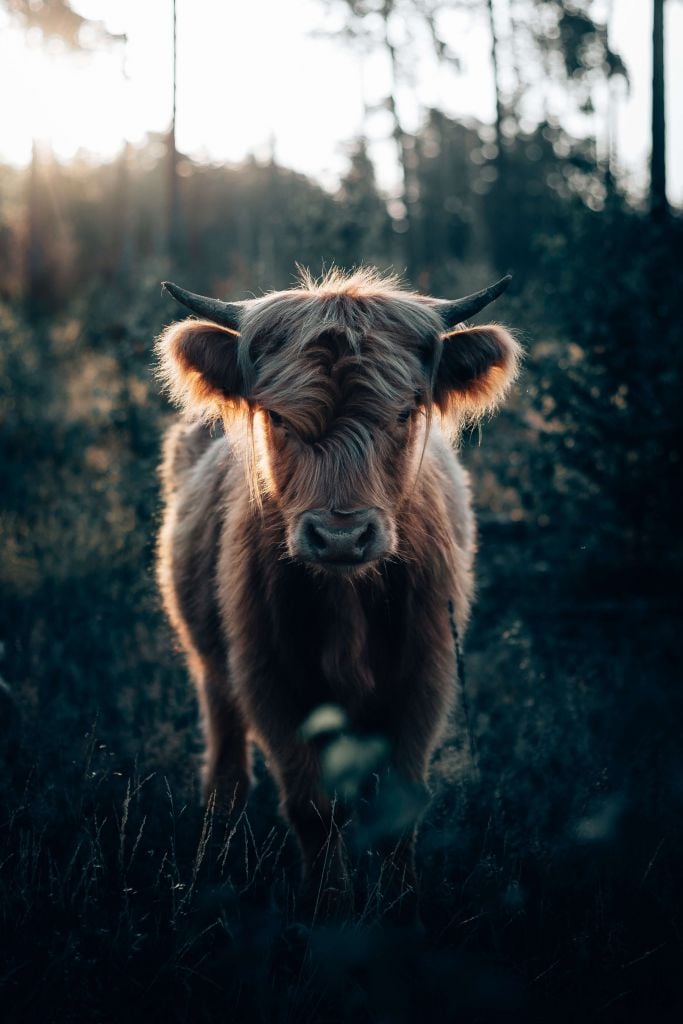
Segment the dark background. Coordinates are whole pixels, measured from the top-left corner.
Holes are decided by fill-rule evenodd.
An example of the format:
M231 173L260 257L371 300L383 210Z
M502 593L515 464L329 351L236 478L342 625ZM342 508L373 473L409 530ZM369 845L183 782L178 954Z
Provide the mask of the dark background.
M173 131L102 165L58 162L36 144L29 169L0 168L0 997L7 1021L529 1021L678 1020L681 1007L681 826L683 767L680 627L681 217L666 201L661 53L655 16L652 175L646 203L625 194L614 162L597 157L595 138L573 139L556 120L522 131L516 97L500 94L495 126L456 122L431 109L417 135L406 134L390 97L404 201L387 212L363 139L354 140L345 177L334 194L272 160L229 167L199 164L176 150ZM468 707L479 760L478 780L463 772L463 732L457 730L434 765L434 801L421 830L422 931L380 926L369 902L353 924L303 929L296 906L297 857L263 764L247 816L238 820L220 857L216 824L200 812L195 775L199 743L194 696L160 610L152 569L160 506L156 471L161 433L172 416L153 379L152 339L179 311L160 295L159 280L169 276L196 290L232 299L291 284L296 264L401 267L409 283L426 292L455 298L512 269L514 284L491 314L518 331L527 353L521 381L501 414L462 441L462 457L473 476L480 527L478 596L466 645ZM519 27L572 103L588 103L598 80L628 74L586 1L536 0L553 32ZM83 20L64 3L4 2L21 23L78 50ZM351 46L360 39L368 10L430 12L430 5L341 3Z

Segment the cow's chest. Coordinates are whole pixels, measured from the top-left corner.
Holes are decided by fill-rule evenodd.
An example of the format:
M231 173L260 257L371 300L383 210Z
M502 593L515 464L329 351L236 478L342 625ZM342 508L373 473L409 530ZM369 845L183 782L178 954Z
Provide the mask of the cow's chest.
M326 581L298 567L290 575L285 593L281 594L277 608L271 608L280 624L273 632L279 660L286 666L290 685L304 713L323 703L337 703L357 717L375 717L390 697L396 679L401 675L403 654L410 628L408 617L409 594L403 574L394 567L378 576L353 582L345 579Z

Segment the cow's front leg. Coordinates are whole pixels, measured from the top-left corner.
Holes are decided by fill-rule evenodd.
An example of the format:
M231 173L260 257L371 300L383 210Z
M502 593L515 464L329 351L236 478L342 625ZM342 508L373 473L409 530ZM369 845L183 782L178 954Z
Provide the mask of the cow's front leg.
M321 784L320 767L317 752L297 737L289 740L275 756L282 799L282 810L295 831L301 849L303 864L303 879L301 899L304 912L316 920L332 917L347 916L353 910L353 890L346 863L342 833L346 820L345 809L337 799L326 794Z
M429 803L428 775L431 756L445 729L454 689L455 656L445 622L439 634L432 630L433 645L412 658L413 669L401 688L401 697L386 716L389 747L389 763L378 788L377 807L379 836L374 845L380 857L380 869L377 887L378 909L382 915L407 922L417 917L419 897L415 855L418 821Z
M364 817L373 839L368 845L373 849L375 865L370 892L375 912L381 917L397 923L411 924L418 915L418 883L415 858L418 819L427 804L426 767L419 778L408 778L393 759L379 776L375 798L364 809Z
M205 753L202 771L202 796L205 806L212 806L219 817L236 817L246 805L250 784L250 753L243 716L235 695L231 692L227 670L206 663L197 681L205 740Z

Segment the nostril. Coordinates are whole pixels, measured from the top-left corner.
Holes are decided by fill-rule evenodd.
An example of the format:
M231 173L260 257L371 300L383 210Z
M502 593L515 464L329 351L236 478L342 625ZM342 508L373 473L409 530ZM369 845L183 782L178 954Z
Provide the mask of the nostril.
M346 519L340 521L341 511L327 512L311 510L301 515L296 534L296 545L301 556L308 562L340 566L359 565L377 557L383 546L383 534L381 522L371 509L363 509L345 513Z
M305 533L306 539L313 551L322 552L326 546L326 542L323 535L310 521L305 528Z
M368 523L368 524L358 537L357 544L359 548L364 549L375 539L376 531L376 526L372 523Z

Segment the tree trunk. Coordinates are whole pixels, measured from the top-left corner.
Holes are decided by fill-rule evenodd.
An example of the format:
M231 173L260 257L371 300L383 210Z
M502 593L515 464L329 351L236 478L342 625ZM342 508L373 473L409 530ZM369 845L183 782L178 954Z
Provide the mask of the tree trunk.
M487 218L489 226L489 244L495 267L508 266L512 254L517 250L518 217L515 201L515 191L519 190L521 183L516 176L507 175L508 161L503 123L509 112L503 97L500 74L500 40L496 21L497 5L496 0L486 0L490 37L490 52L495 101L495 134L497 154L494 163L496 177L491 187L487 204Z
M131 233L130 200L130 165L131 143L126 139L118 161L116 192L116 222L115 229L118 233L116 249L116 273L123 284L129 280L131 271L133 249Z
M666 142L665 97L664 40L664 0L654 0L653 36L652 111L652 140L651 161L650 206L653 219L660 221L666 219L669 212L666 191Z
M405 208L404 255L410 277L417 272L417 240L415 236L416 219L414 213L416 198L415 192L416 186L411 166L411 154L408 143L409 139L402 125L395 96L399 77L398 55L390 37L389 24L394 8L394 0L384 0L382 15L384 26L384 45L389 58L392 78L392 87L387 102L393 122L392 134L396 145L401 179L400 190L400 198Z
M172 95L172 114L167 143L168 176L167 213L167 257L171 267L177 262L180 246L180 216L178 162L178 154L176 142L176 106L177 84L177 21L176 0L173 0L173 72Z
M54 282L50 274L48 251L48 241L52 236L48 222L46 203L46 169L44 165L45 153L40 150L39 143L33 140L31 161L27 184L26 200L27 218L27 227L24 266L24 299L27 315L31 317L38 317L52 305Z
M486 0L491 42L491 55L496 113L495 120L496 142L498 152L497 165L500 175L502 171L505 158L504 153L502 123L506 113L501 91L500 80L499 49L499 43L496 25L494 5L493 0Z

